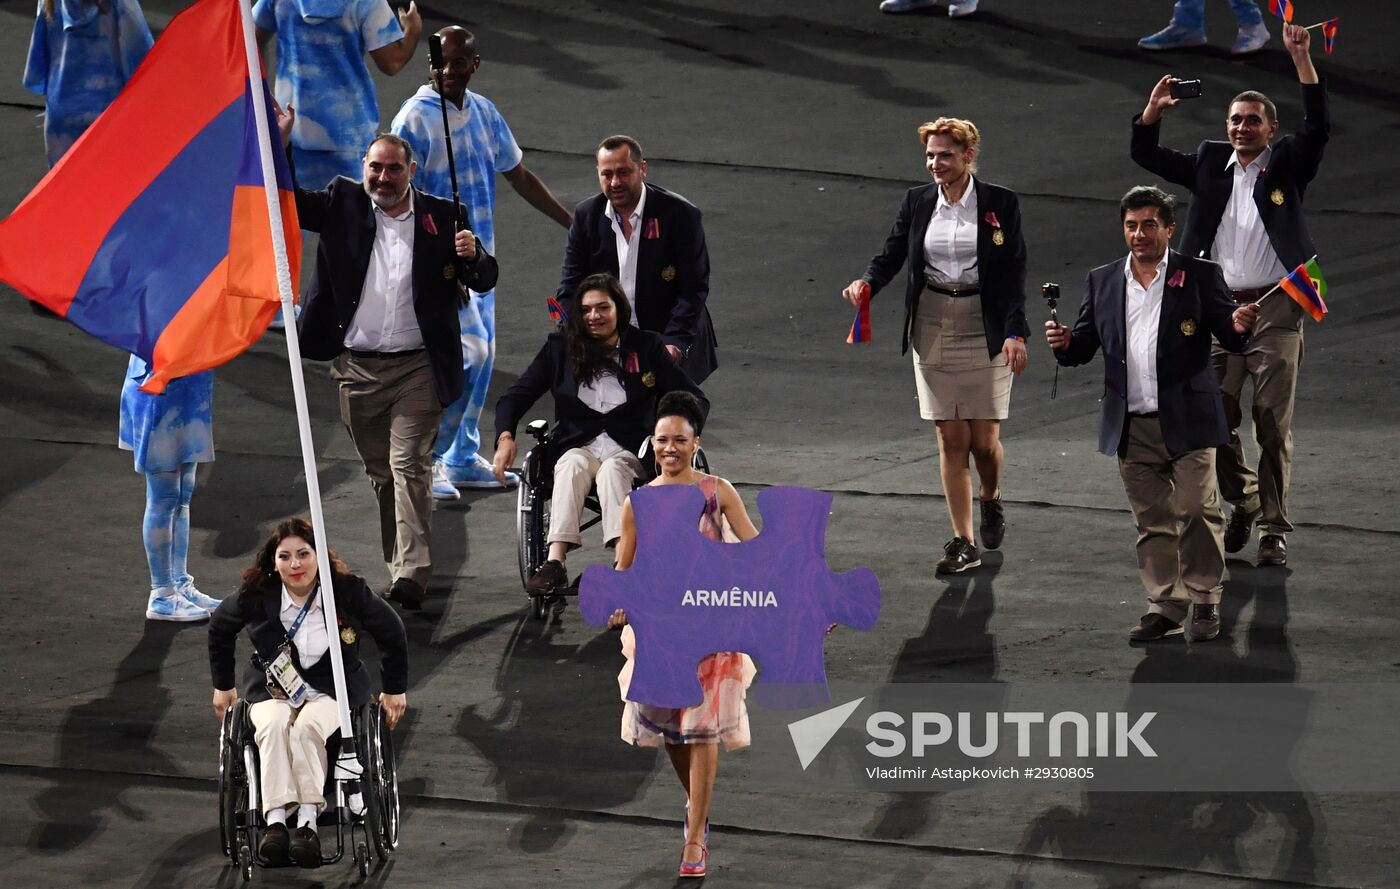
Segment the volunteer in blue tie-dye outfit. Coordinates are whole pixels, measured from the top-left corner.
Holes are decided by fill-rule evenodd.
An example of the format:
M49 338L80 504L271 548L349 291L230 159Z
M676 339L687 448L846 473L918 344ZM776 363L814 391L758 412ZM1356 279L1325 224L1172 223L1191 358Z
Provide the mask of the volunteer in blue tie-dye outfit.
M444 71L407 100L393 120L391 131L409 142L420 161L415 183L425 192L450 199L452 192L439 88L446 99L460 201L466 208L470 229L477 235L488 253L495 254L493 214L498 173L532 206L567 229L572 215L522 161L522 152L503 117L491 101L466 89L481 61L474 34L457 25L440 30ZM462 348L467 383L461 397L444 411L435 448L433 496L441 501L459 498L458 488L485 489L502 487L489 462L479 456L479 419L485 403L495 356L495 291L476 295L460 312ZM506 473L506 487L519 482L514 474Z
M265 50L270 37L276 33L275 97L280 105L297 109L291 147L298 180L306 188L322 188L338 175L360 180L364 147L378 135L379 113L376 91L363 57L367 51L380 71L392 76L402 69L414 55L421 29L421 19L413 2L396 16L386 0L257 0L253 13L259 42Z
M213 371L207 371L170 381L162 395L151 395L138 390L148 371L144 361L132 355L121 394L119 436L120 448L133 451L136 470L145 475L147 494L143 533L152 585L146 612L147 619L185 622L205 620L220 601L198 591L187 569L191 501L198 463L213 461L212 412Z
M46 97L44 134L48 163L52 167L121 91L154 42L137 0L109 0L99 5L95 0L40 0L23 81L25 88Z

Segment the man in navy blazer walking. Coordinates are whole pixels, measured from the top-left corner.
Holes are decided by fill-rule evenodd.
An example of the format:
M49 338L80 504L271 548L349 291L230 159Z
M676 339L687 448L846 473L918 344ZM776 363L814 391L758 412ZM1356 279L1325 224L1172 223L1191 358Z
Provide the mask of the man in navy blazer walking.
M1134 120L1130 156L1141 166L1171 182L1190 188L1193 196L1180 249L1185 255L1207 257L1219 264L1238 304L1257 301L1285 275L1317 254L1303 214L1304 192L1317 173L1330 129L1325 89L1311 60L1309 31L1286 23L1283 36L1300 83L1305 117L1299 130L1270 144L1279 127L1275 104L1253 89L1236 95L1227 110L1227 141L1204 140L1193 154L1174 151L1158 144L1162 114L1180 100L1170 96L1171 76L1163 77L1152 91L1144 111ZM1303 347L1302 310L1282 293L1261 304L1261 319L1248 349L1240 356L1217 347L1213 358L1226 409L1230 438L1217 454L1217 474L1222 496L1235 507L1224 537L1226 552L1238 552L1247 543L1256 520L1261 533L1256 563L1262 566L1286 564L1286 535L1294 529L1286 510L1292 458L1291 422ZM1253 430L1261 452L1257 471L1247 463L1239 431L1242 420L1240 400L1246 380L1252 382Z
M1046 338L1061 366L1085 365L1102 348L1105 374L1099 451L1118 457L1120 473L1138 528L1137 551L1141 578L1148 595L1149 611L1129 633L1130 642L1150 642L1181 634L1186 623L1193 641L1209 640L1219 634L1219 606L1224 565L1223 524L1214 477L1215 448L1224 443L1228 433L1223 403L1211 364L1211 336L1232 352L1243 351L1259 314L1257 305L1236 306L1218 265L1168 250L1174 226L1174 199L1159 189L1141 186L1131 189L1120 202L1120 215L1130 256L1093 269L1087 277L1085 297L1073 329L1047 321Z
M694 382L701 383L718 367L715 338L707 306L710 265L700 210L684 197L646 182L647 165L638 142L627 135L614 135L603 140L595 154L601 192L577 205L570 228L557 298L566 305L583 279L595 273L609 273L620 281L632 308L632 325L660 334L669 354Z

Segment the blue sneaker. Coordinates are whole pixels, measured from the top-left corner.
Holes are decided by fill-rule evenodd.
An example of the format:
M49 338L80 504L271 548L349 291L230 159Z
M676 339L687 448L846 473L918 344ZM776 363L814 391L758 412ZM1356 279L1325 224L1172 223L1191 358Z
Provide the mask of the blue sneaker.
M267 329L272 330L285 330L285 323L283 313L280 309L277 314L269 325ZM294 318L299 317L301 310L301 304L294 304L293 310Z
M454 501L460 499L460 493L447 476L442 462L434 459L432 473L432 495L435 500L444 501Z
M935 0L882 0L879 6L879 12L897 14L936 6Z
M195 587L192 578L177 587L178 594L192 604L212 614L222 601L204 594Z
M494 475L491 464L479 455L472 464L465 466L456 466L442 463L444 477L457 489L492 489L515 488L519 483L519 478L515 473L505 472L506 482L503 486Z
M1147 50L1167 50L1200 46L1206 44L1206 37L1204 31L1190 28L1171 23L1167 27L1152 35L1143 38L1138 41L1138 47Z
M178 593L174 587L162 587L151 590L145 617L150 620L177 622L195 622L209 619L209 611L197 606Z
M1257 51L1269 43L1271 36L1267 27L1262 21L1253 26L1239 27L1231 49L1231 55L1242 55Z

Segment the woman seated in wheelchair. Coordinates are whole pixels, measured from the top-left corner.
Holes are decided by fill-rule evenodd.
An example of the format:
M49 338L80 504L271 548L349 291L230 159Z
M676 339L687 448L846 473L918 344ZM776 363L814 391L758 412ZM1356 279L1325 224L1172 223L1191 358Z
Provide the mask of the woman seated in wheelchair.
M220 719L239 697L235 687L235 640L245 628L255 650L242 687L259 754L261 799L266 822L258 852L269 863L317 867L322 861L315 820L325 805L323 794L327 765L326 740L340 729L328 637L322 606L313 531L308 522L297 517L281 522L243 573L239 594L225 599L212 615L208 630L214 708ZM331 552L338 630L350 709L356 709L370 701L370 674L358 655L360 634L368 632L380 650L383 691L378 698L391 729L406 711L407 641L404 627L397 613ZM289 834L288 816L295 814L296 830Z
M578 287L560 333L552 333L530 366L498 401L496 407L497 444L492 468L500 480L516 458L515 430L526 413L547 390L554 396L556 423L548 446L555 457L547 558L526 584L531 594L552 594L567 585L566 552L581 545L580 525L584 499L596 482L605 546L614 547L621 533L622 507L636 480L648 476L637 454L650 431L658 399L672 391L693 392L704 411L708 405L701 392L670 355L658 334L633 327L631 305L617 279L605 273L586 277Z

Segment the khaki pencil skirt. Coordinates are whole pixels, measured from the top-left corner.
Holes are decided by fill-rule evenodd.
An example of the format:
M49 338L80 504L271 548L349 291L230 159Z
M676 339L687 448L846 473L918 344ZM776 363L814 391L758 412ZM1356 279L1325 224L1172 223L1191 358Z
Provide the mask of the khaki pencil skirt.
M912 330L913 360L921 417L926 420L975 419L1005 419L1008 415L1013 375L1000 354L989 358L980 295L955 297L925 288L920 298Z

